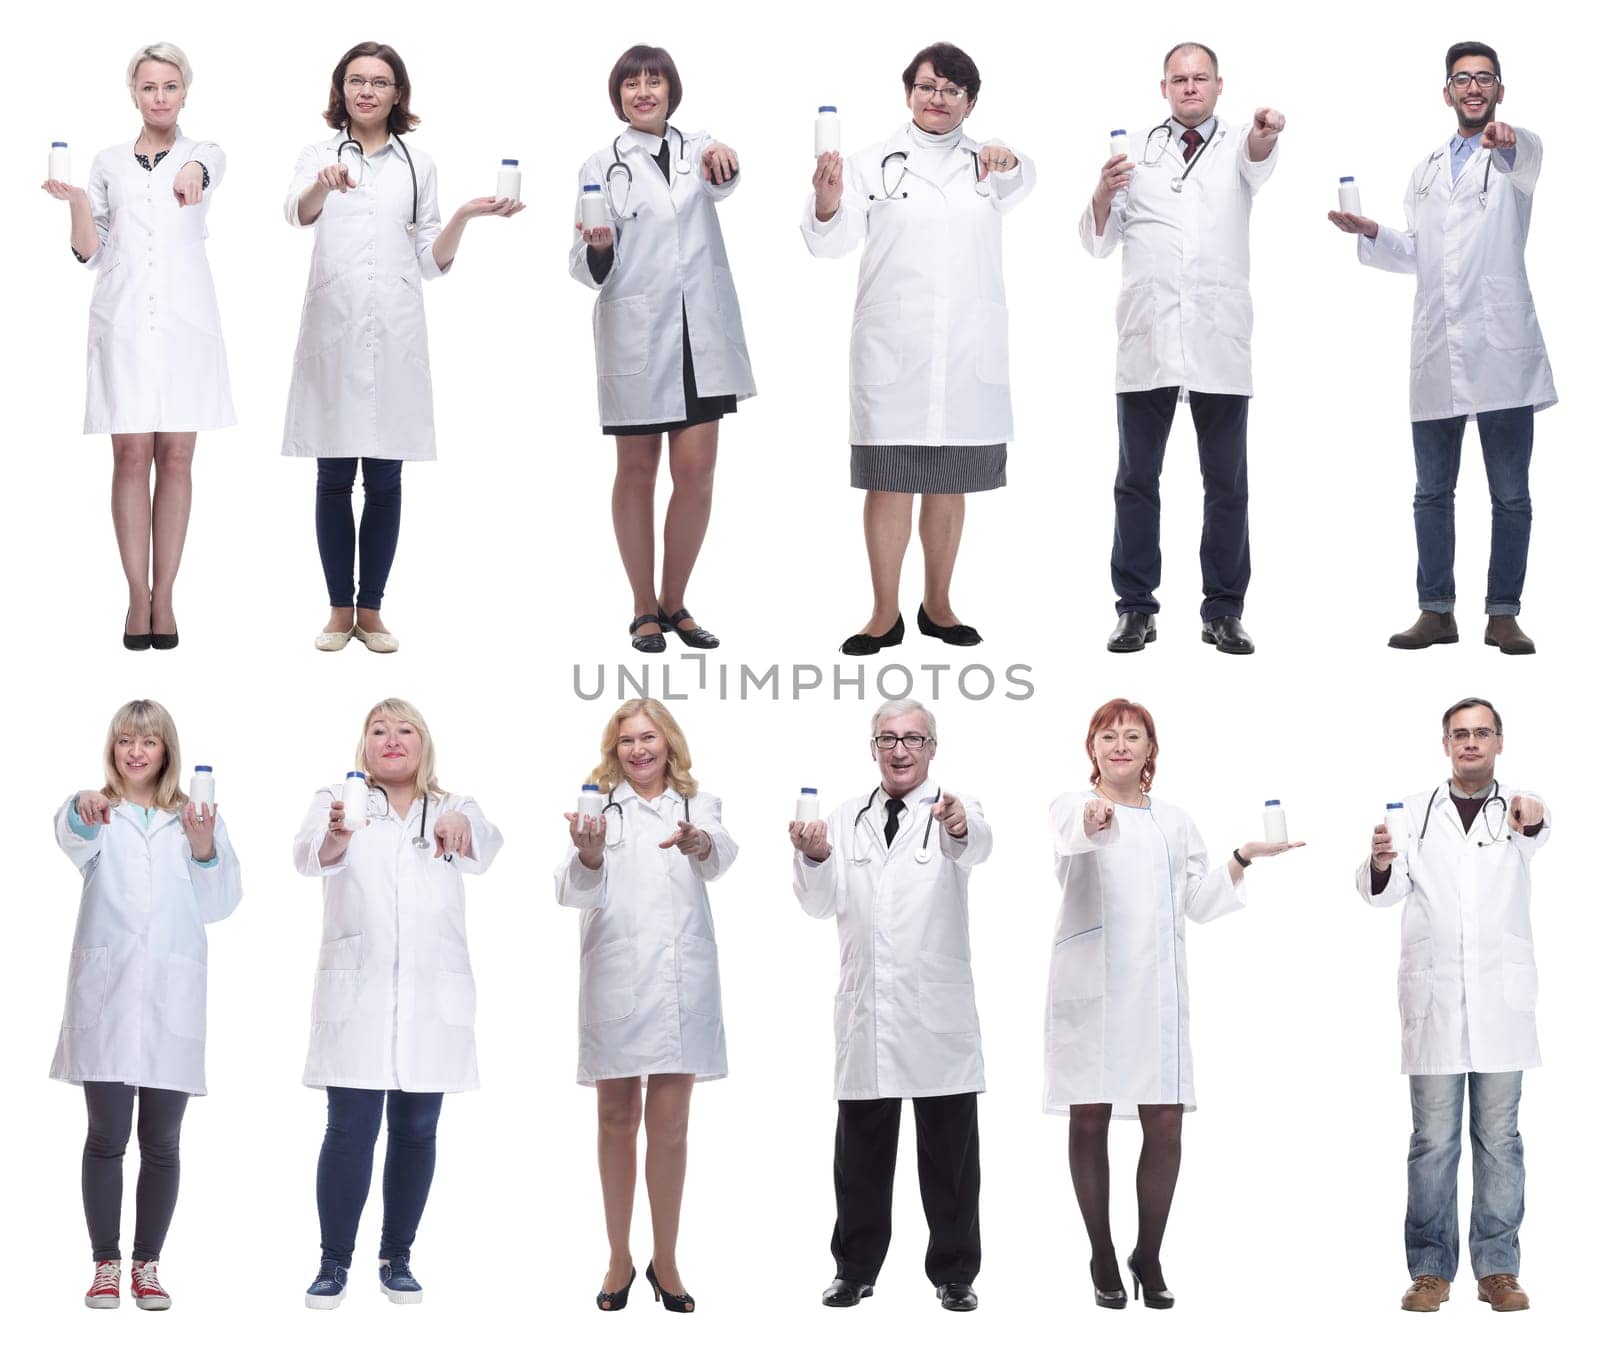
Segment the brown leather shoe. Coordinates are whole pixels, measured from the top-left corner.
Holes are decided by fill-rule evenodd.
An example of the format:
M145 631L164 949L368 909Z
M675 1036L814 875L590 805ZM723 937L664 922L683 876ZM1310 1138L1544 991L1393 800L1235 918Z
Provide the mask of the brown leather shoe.
M1534 643L1521 629L1515 616L1503 615L1492 615L1488 619L1485 635L1485 644L1500 648L1501 652L1510 655L1532 654L1536 651Z
M1417 621L1409 628L1391 636L1388 641L1389 647L1411 650L1422 649L1437 644L1457 643L1459 636L1453 613L1441 613L1422 610Z
M1516 1276L1508 1273L1486 1275L1478 1280L1478 1300L1491 1304L1492 1311L1499 1312L1525 1311L1529 1308L1529 1298L1518 1282Z
M1401 1299L1401 1310L1415 1312L1438 1312L1442 1303L1449 1300L1451 1283L1440 1276L1424 1274L1417 1277Z

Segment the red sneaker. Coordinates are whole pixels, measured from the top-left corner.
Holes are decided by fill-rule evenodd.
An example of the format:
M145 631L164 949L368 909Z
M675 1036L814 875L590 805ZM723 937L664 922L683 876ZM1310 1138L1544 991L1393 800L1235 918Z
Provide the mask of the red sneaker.
M86 1306L93 1309L116 1309L120 1304L121 1260L108 1260L96 1263L93 1282L84 1299Z
M136 1261L132 1263L130 1287L138 1308L145 1310L165 1310L171 1307L171 1298L157 1278L157 1261Z

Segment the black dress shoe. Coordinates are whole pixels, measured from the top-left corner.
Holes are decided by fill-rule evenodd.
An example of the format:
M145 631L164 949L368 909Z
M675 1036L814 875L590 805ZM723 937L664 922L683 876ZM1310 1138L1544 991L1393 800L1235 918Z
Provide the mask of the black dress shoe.
M122 637L123 648L132 651L141 651L150 649L152 645L152 635L148 632L140 634L131 634L127 632L126 627L128 617L125 616L124 631Z
M684 644L690 647L700 649L713 649L719 646L720 640L711 632L697 625L685 629L680 627L680 622L689 618L691 614L687 608L681 608L669 617L664 611L658 608L657 619L663 630L670 630L677 635Z
M917 619L919 631L924 635L939 639L948 644L964 647L974 646L982 642L982 637L974 627L958 623L954 625L946 626L935 623L927 614L924 606L919 604Z
M1094 1290L1094 1299L1097 1306L1108 1309L1121 1310L1125 1309L1127 1305L1127 1298L1125 1290L1120 1287L1113 1289L1103 1290L1099 1288L1094 1278L1094 1268L1092 1260L1090 1264L1092 1286Z
M155 650L172 650L179 646L179 636L176 631L171 633L159 633L153 632L149 635L150 647Z
M977 1309L978 1299L971 1285L967 1283L947 1283L937 1286L936 1293L944 1310L959 1312L967 1312Z
M854 1307L863 1299L873 1295L874 1289L872 1285L840 1277L834 1279L825 1290L822 1299L823 1305L834 1307Z
M897 615L895 622L887 632L877 636L865 633L857 634L850 637L840 646L840 652L850 656L864 656L874 654L884 648L896 646L902 642L905 632L903 616Z
M1157 636L1155 618L1152 614L1137 612L1127 612L1120 615L1117 624L1107 642L1107 650L1116 653L1136 652L1143 649L1147 643L1155 642Z
M666 640L664 634L644 635L637 634L638 629L645 624L661 624L656 616L649 614L642 614L631 621L628 629L630 634L632 647L641 652L648 653L660 653L666 650Z
M1175 1304L1175 1296L1169 1289L1154 1290L1145 1285L1142 1272L1134 1257L1130 1256L1127 1261L1133 1284L1133 1296L1137 1302L1140 1298L1141 1286L1144 1292L1143 1301L1146 1308L1163 1310L1172 1308Z
M603 1311L616 1311L626 1307L633 1282L636 1277L636 1269L630 1269L630 1276L628 1282L622 1289L613 1291L601 1290L596 1297L597 1307Z
M695 1311L695 1300L687 1293L672 1293L662 1287L655 1273L652 1260L647 1265L646 1277L653 1291L655 1300L663 1304L664 1310L675 1313L691 1313Z
M1204 623L1201 637L1203 642L1213 645L1223 654L1252 654L1255 650L1254 643L1243 627L1239 617L1233 616L1223 616Z

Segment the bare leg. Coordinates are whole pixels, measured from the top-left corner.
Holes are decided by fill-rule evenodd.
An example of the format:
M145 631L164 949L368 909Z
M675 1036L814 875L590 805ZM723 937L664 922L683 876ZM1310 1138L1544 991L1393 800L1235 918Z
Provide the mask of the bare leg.
M1112 1106L1108 1104L1081 1104L1072 1106L1069 1124L1069 1167L1075 1192L1091 1246L1091 1268L1095 1287L1103 1291L1117 1291L1123 1286L1111 1233L1109 1213L1110 1172L1108 1150L1108 1135Z
M654 572L654 493L660 457L660 435L617 436L617 467L612 496L613 526L623 566L633 595L633 616L654 614L656 607ZM660 634L658 625L642 625L636 635Z
M596 1083L599 1130L598 1155L607 1235L611 1254L602 1290L612 1292L627 1286L632 1268L630 1234L637 1167L637 1136L641 1118L641 1085L638 1077L603 1080Z
M1136 1175L1139 1227L1134 1257L1138 1262L1143 1281L1152 1290L1167 1288L1160 1261L1160 1250L1178 1177L1181 1154L1182 1105L1139 1105L1139 1112L1144 1137Z
M950 604L949 591L964 525L965 496L961 494L924 494L918 524L925 565L924 607L930 619L940 625L952 625L960 623Z
M687 1136L690 1100L694 1082L693 1074L651 1075L645 1104L646 1146L646 1184L652 1214L653 1260L657 1280L665 1291L679 1294L685 1291L678 1268L676 1250L687 1157Z
M690 427L669 435L669 463L673 486L665 521L662 583L659 606L669 616L684 606L688 582L706 535L712 504L719 424L715 421Z
M171 634L177 632L173 592L185 542L192 497L191 467L196 441L196 433L156 433L154 448L156 474L151 516L153 553L152 592L152 628L156 633Z
M913 495L869 490L866 494L864 509L864 526L874 598L872 615L862 633L881 635L890 629L899 613L899 586L901 569L911 533Z
M155 434L112 434L114 464L111 502L113 522L128 589L129 608L125 627L130 634L150 633L151 590L149 577L151 521L150 473L155 453Z

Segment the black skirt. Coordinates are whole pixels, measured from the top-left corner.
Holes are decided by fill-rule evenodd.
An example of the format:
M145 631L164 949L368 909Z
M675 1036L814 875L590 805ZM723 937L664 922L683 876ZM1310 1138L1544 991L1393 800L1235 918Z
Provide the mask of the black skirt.
M626 425L604 425L602 430L605 435L622 436L633 436L671 433L692 426L718 421L725 415L737 412L737 397L733 395L721 395L702 397L697 393L686 314L685 310L682 335L684 396L686 416L681 420L661 423Z

